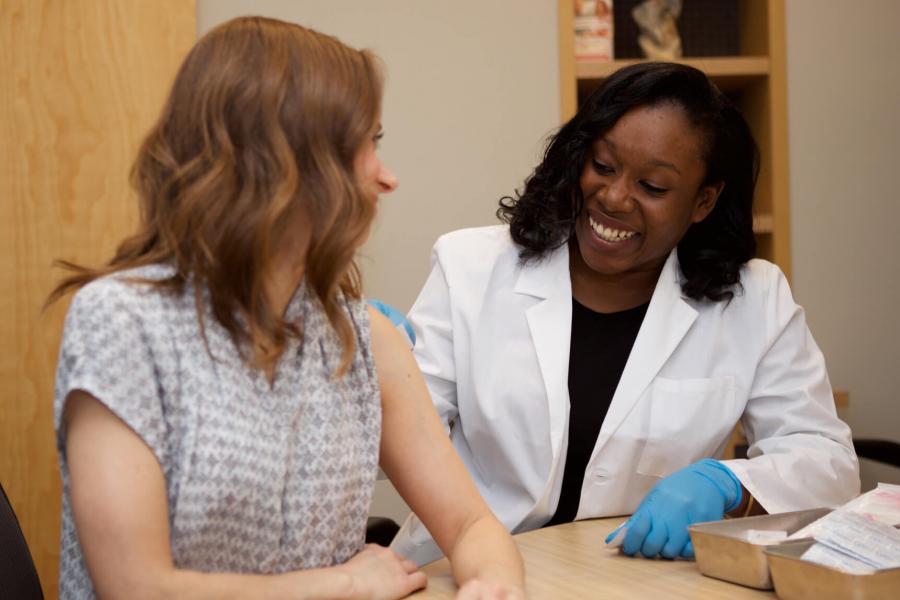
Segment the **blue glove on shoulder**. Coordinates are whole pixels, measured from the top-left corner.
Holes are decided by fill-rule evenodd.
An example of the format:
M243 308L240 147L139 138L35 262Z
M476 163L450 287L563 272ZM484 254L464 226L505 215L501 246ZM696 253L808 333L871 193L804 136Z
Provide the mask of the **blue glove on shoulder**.
M718 461L707 458L686 467L660 480L645 497L629 520L623 525L627 530L622 546L623 553L634 556L639 550L644 557L651 558L658 554L666 558L694 558L694 553L687 528L692 523L721 520L725 513L739 506L742 498L742 485L731 470ZM607 538L607 544L618 533L618 529Z
M393 307L378 300L368 300L368 304L386 316L399 330L401 327L408 337L412 345L415 345L416 336L411 325L404 315L400 311Z

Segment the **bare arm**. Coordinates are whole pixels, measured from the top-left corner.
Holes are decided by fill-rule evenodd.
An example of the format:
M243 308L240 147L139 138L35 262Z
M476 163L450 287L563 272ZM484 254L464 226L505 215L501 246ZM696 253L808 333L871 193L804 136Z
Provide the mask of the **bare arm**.
M364 598L400 598L424 585L424 575L415 572L415 565L400 560L386 549L368 548L344 565L325 569L313 569L276 575L211 574L175 568L171 555L168 507L164 477L157 459L141 438L93 396L77 390L69 394L64 415L67 459L71 477L71 499L76 527L88 570L99 598L157 599L180 598L200 599L259 598L271 599Z
M510 535L486 505L450 442L429 397L426 385L407 344L387 319L371 308L372 344L382 396L383 418L381 449L381 465L402 496L424 523L439 546L450 559L455 577L460 586L473 579L483 584L495 584L512 591L511 598L519 596L524 588L524 573L521 556ZM499 592L495 597L505 597Z

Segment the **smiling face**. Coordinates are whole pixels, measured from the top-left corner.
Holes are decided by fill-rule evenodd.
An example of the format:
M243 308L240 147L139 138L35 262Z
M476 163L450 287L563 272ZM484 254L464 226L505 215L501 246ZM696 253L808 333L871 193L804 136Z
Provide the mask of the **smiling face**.
M642 276L653 285L668 255L677 245L692 224L703 220L714 206L723 185L702 185L706 170L702 135L689 123L680 107L669 103L636 108L623 115L611 129L594 141L579 179L585 205L576 222L577 251L572 253L573 283L577 276L581 281L600 280L615 282L628 275Z

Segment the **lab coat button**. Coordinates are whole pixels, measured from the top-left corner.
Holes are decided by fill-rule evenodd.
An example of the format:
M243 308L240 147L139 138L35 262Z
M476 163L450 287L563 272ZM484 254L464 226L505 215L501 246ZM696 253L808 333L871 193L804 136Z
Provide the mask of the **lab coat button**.
M602 468L595 468L592 474L595 479L601 481L607 479L609 475L608 471Z

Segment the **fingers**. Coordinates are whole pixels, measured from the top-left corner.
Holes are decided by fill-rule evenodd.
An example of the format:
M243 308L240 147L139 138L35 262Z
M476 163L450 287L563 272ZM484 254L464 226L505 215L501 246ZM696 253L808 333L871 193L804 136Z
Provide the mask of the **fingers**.
M471 579L459 591L455 600L524 600L524 595L520 590L512 589L500 584L486 582L476 579Z
M659 517L653 518L647 512L629 528L629 536L634 529L634 536L630 541L627 534L622 548L624 553L632 556L639 551L645 558L653 558L659 555L671 559L679 557L694 559L693 549L686 526L680 523L673 524ZM645 528L649 529L644 535Z
M668 540L668 532L665 523L660 519L652 519L650 529L644 540L640 550L642 555L647 558L655 558Z
M417 574L421 575L427 583L427 576L420 572L418 566L414 561L407 559L402 555L391 548L387 548L380 546L375 546L380 550L389 553L390 558L398 563L405 573L412 575ZM424 583L423 585L418 587L424 587Z
M668 540L663 547L660 553L663 557L671 559L681 556L686 547L690 542L688 530L685 526L678 526L674 527L668 527Z
M679 557L688 558L694 558L693 550L686 525L679 519L667 519L658 515L654 516L650 511L643 507L639 507L627 524L627 530L622 547L622 552L627 555L633 556L639 552L645 557L652 558L658 555L671 559Z
M622 546L622 551L627 555L632 556L640 550L646 537L650 531L652 523L651 517L646 510L639 507L637 512L632 516L631 521Z
M458 592L455 600L479 600L486 597L484 594L486 593L483 583L477 580L469 580Z
M427 577L422 571L418 570L418 565L392 549L378 546L383 550L386 550L385 556L388 561L397 564L406 576L406 590L404 595L408 595L414 591L424 588L427 584Z
M411 560L403 559L400 564L404 569L407 573L412 573L418 570L417 564Z
M408 595L417 590L425 588L427 584L427 576L421 571L416 571L408 574L406 591L403 595Z
M406 559L392 549L373 544L368 544L359 553L344 565L355 581L355 588L361 590L364 597L381 598L395 598L404 597L427 586L427 577L414 562Z
M403 555L391 548L378 545L379 544L366 544L365 548L380 552L389 553L390 556L399 563L406 573L412 573L418 570L418 565L413 561L408 559Z

